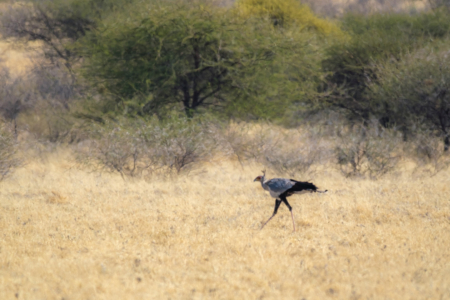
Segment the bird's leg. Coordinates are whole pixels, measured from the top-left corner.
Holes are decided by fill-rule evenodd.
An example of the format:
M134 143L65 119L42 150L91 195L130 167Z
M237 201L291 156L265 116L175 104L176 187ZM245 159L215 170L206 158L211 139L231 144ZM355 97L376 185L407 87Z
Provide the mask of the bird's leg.
M296 231L294 218L292 210L292 208L288 202L286 198L286 197L280 199L285 203L289 210L290 211L293 224L293 229L294 233Z
M272 216L262 225L261 230L262 230L265 225L275 216L279 207L281 203L281 200L276 199L274 211Z

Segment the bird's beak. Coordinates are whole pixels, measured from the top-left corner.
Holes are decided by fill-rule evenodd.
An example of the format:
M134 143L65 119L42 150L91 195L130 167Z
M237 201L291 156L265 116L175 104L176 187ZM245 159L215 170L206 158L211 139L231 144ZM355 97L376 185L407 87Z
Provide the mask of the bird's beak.
M254 183L256 181L259 181L259 178L258 177L254 179Z

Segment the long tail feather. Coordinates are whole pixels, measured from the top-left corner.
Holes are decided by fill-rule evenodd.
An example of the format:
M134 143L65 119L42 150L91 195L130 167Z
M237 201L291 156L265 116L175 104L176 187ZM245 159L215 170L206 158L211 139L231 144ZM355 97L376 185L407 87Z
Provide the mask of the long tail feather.
M290 191L295 193L296 192L305 191L303 190L317 191L317 187L312 183L308 182L302 182L291 179L291 181L295 182L295 184L290 190Z

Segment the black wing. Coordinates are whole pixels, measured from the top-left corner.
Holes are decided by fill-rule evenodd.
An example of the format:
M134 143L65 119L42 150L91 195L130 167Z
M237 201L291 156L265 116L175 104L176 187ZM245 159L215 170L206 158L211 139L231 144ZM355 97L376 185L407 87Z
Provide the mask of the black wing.
M296 193L299 193L303 191L312 191L316 192L318 188L312 183L308 182L302 182L292 179L290 179L294 184L295 182L294 186L287 190L284 194L285 197L290 196Z

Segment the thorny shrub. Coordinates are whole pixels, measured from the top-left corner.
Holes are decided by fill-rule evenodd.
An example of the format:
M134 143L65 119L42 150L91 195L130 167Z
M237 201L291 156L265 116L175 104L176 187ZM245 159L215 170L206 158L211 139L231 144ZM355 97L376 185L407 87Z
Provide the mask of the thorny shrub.
M0 86L2 87L0 90L0 116L6 121L10 122L14 127L14 132L17 136L17 118L20 113L30 108L31 106L29 87L24 85L24 81L20 78L14 78L10 73L8 68L4 67L0 67Z
M266 125L237 124L225 124L217 122L183 118L171 118L170 121L161 122L156 120L147 121L139 120L123 120L116 122L108 121L104 124L93 125L89 130L91 139L78 145L78 154L79 160L97 169L119 172L122 176L144 177L156 174L178 174L182 172L189 172L215 156L236 158L243 166L247 163L257 163L278 173L293 176L300 173L314 172L314 164L324 157L325 147L320 144L318 139L310 136L309 131L291 130L284 130Z
M187 173L200 168L202 164L217 158L233 158L239 161L242 167L254 163L271 170L276 174L294 176L314 174L319 165L333 164L347 177L365 177L376 179L395 170L402 156L415 157L424 169L436 174L450 164L450 160L444 153L442 144L436 139L424 135L421 140L412 140L408 143L403 143L401 134L393 129L384 128L374 121L365 125L341 126L336 136L321 137L322 132L318 129L306 127L299 129L284 129L268 124L221 123L217 121L173 117L164 122L154 119L149 121L124 119L117 121L108 121L104 124L96 124L90 127L90 139L78 144L78 159L96 169L117 172L124 177L132 177L149 178L154 175L165 175ZM403 150L415 148L415 151Z
M108 122L103 126L95 124L92 129L91 135L92 139L87 141L79 145L78 160L89 165L95 169L113 171L117 171L123 177L124 175L135 176L138 171L145 166L138 164L139 159L141 155L142 144L136 143L136 137L134 132L118 124Z
M398 154L400 142L400 135L394 131L385 129L375 122L366 126L357 125L341 133L341 137L338 139L335 151L337 162L337 166L344 176L349 177L363 177L367 175L373 179L383 176L394 169L400 158Z
M222 131L221 141L222 149L226 151L228 155L235 155L242 165L247 161L255 162L278 173L293 176L299 173L314 172L313 165L323 158L326 152L324 147L320 144L319 139L312 135L306 130L285 130L268 125L252 125L232 124Z
M424 132L417 135L410 143L409 141L410 156L414 158L416 162L417 166L417 170L421 170L434 175L441 171L447 169L450 165L450 154L444 150L444 144L440 138L434 135L430 132Z
M183 170L191 170L196 163L207 161L211 156L216 146L214 139L212 140L210 128L211 124L207 122L197 122L184 118L177 118L167 124L162 123L147 127L142 132L144 140L148 146L149 156L156 168L165 169L179 173Z
M63 115L70 110L70 106L83 92L83 88L78 84L73 76L63 69L56 66L41 65L37 65L25 75L20 77L12 76L8 68L0 66L0 98L0 116L6 121L10 122L14 128L14 134L17 136L19 130L26 128L31 133L37 137L45 138L52 142L57 142L69 137L71 130L72 123L68 121L67 115Z
M161 174L179 173L183 171L191 171L197 163L206 161L211 157L212 151L215 147L214 140L208 134L208 122L196 122L186 119L171 118L172 120L164 123L153 120L149 122L138 120L113 122L109 121L101 125L95 124L91 130L91 140L78 146L79 160L90 165L94 168L117 172L123 176L148 176L156 173Z

